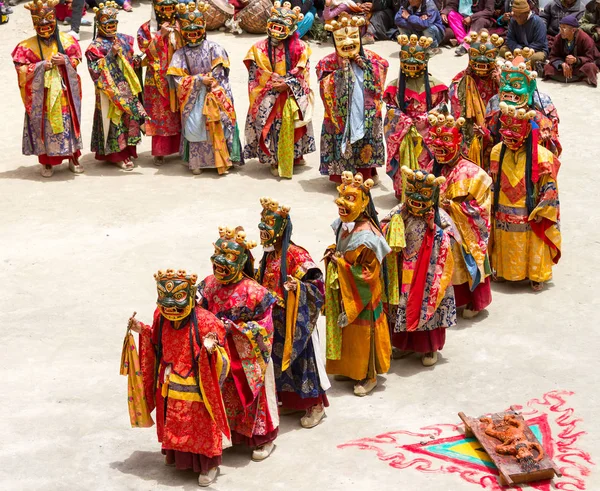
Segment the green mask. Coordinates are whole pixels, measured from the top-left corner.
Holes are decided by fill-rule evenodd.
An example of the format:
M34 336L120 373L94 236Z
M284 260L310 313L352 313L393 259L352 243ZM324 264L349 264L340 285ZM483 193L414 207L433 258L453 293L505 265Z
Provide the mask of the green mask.
M213 268L213 273L218 282L224 284L237 283L242 279L244 268L249 258L249 250L255 246L255 242L246 242L245 237L245 233L241 227L234 230L222 227L219 229L220 237L214 245L215 251L211 257L211 261Z
M154 275L157 285L158 298L157 299L157 305L162 315L169 320L174 322L182 320L189 316L195 305L196 287L197 275L193 274L189 275L183 270L176 271L171 269L164 271L160 271Z
M263 208L261 215L261 221L258 226L260 231L260 237L261 245L268 248L273 246L279 242L283 235L289 221L289 214L290 208L284 206L280 207L277 201L274 201L269 198L261 198L260 202Z
M537 86L537 73L531 70L531 63L530 59L534 52L530 48L516 49L513 55L509 51L504 55L508 61L506 61L500 65L501 70L499 98L500 102L504 102L517 108L523 108L533 105L533 95Z

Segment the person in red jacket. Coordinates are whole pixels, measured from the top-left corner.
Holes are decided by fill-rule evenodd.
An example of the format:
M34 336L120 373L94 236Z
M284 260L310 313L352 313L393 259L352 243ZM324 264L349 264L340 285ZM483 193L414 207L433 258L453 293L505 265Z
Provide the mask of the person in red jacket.
M563 18L560 22L560 32L556 37L550 55L549 61L544 70L544 78L549 78L563 82L574 82L582 80L595 87L597 86L597 76L599 69L595 63L597 49L591 37L579 29L579 22L573 14Z

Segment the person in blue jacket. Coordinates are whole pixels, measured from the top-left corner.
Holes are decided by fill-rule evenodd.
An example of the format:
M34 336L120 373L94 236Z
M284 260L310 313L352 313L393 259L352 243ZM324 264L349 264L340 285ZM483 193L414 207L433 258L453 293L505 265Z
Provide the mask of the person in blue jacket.
M445 29L443 25L440 13L433 0L409 0L401 5L395 17L395 22L399 29L399 34L423 36L430 37L433 39L432 47L437 48L444 36Z

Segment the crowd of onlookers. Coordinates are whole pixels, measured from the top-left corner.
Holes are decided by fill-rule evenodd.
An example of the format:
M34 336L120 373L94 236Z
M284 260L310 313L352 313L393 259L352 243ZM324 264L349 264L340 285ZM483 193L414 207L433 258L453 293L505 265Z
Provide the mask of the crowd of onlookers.
M467 54L467 46L464 42L469 32L484 29L504 37L506 43L502 53L527 46L535 50L533 61L540 75L565 82L584 80L595 86L600 59L600 0L590 0L586 5L584 0L551 0L542 9L537 0L289 0L292 6L299 6L305 18L297 27L301 37L312 34L313 24L329 20L344 12L365 17L367 24L363 32L363 44L371 44L377 40L394 39L400 34L411 34L424 35L432 38L434 51L439 51L439 46L448 45L455 46L456 56ZM90 7L95 6L97 0L63 0L57 8L57 19L71 25L71 34L78 39L80 26L90 26L91 22L84 18L86 4ZM0 13L7 19L18 0L0 0ZM126 11L132 10L129 0L115 0ZM228 0L230 4L239 8L248 2L244 0Z
M363 35L363 44L385 39L395 39L398 34L412 34L429 36L434 40L433 47L439 50L439 46L447 45L456 46L455 52L458 57L466 54L468 48L464 41L470 32L484 29L504 37L506 45L500 54L527 46L535 51L533 61L539 73L545 77L567 82L581 80L595 86L597 73L600 66L600 0L591 0L586 4L576 0L551 0L542 10L537 0L374 0L370 1L352 0L291 0L292 4L313 12L313 19L328 19L344 11L365 17L369 21Z

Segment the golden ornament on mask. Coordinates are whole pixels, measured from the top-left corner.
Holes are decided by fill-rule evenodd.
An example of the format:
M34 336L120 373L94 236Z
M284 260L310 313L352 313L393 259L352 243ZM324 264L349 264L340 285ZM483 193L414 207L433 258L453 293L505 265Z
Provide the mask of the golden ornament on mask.
M500 112L504 115L521 120L528 119L526 120L531 120L535 118L536 114L534 110L527 111L522 108L517 109L516 107L512 105L506 104L506 102L500 102L499 106ZM509 125L511 123L510 118L508 121Z
M234 229L234 228L223 226L218 226L219 235L220 239L234 241L243 247L248 251L256 247L257 243L254 241L246 241L246 233L243 228L240 226Z
M194 286L198 278L197 274L189 274L184 270L180 270L168 269L166 270L160 270L153 276L157 282L162 281L169 280L186 281Z
M366 22L364 18L356 16L350 16L348 13L344 12L335 19L327 21L324 26L324 29L329 32L333 32L349 27L360 27L364 26Z

